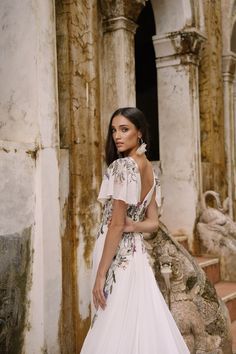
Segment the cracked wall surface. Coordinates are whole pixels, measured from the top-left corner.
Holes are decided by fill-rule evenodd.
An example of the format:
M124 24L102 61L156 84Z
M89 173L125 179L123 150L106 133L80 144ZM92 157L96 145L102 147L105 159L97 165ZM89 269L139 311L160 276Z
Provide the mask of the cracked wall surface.
M199 70L200 119L201 131L202 175L203 173L203 191L213 189L219 191L224 200L227 192L225 169L226 167L224 141L224 128L223 105L223 91L221 71L222 61L221 57L222 51L221 12L221 1L203 1L205 20L205 28L207 40L204 44Z
M33 0L11 1L2 0L0 4L0 15L1 27L0 46L1 50L0 67L1 80L0 85L0 176L1 180L0 191L1 195L0 212L0 290L1 294L0 313L0 353L40 353L41 348L46 348L52 354L57 353L59 348L58 333L59 312L61 299L59 218L58 187L58 158L57 86L56 73L55 22L53 2Z
M66 167L61 176L61 194L63 194L61 209L63 213L64 222L61 230L62 238L63 298L61 317L61 330L62 352L66 353L79 352L84 338L90 324L90 287L89 278L91 267L91 257L97 226L98 218L100 214L100 207L96 201L101 178L100 124L98 74L98 48L97 5L97 1L84 1L78 2L56 1L57 21L57 40L58 62L59 93L61 152L63 156L61 163L61 170L64 166L69 165L69 176ZM63 192L67 189L67 193Z

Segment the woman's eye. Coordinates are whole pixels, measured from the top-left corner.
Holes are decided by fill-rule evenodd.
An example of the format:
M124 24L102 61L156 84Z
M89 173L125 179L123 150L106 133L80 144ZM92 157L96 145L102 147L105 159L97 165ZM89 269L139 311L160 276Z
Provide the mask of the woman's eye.
M128 130L128 128L122 128L122 132L127 132Z
M112 134L116 131L115 130L113 127L111 130Z

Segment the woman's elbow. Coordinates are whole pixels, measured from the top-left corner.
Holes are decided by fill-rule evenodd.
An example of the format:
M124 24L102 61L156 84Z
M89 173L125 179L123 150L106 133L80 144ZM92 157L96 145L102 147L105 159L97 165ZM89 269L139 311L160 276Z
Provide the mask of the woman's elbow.
M153 224L152 230L153 228L152 232L156 232L158 229L159 225L159 221L154 221Z

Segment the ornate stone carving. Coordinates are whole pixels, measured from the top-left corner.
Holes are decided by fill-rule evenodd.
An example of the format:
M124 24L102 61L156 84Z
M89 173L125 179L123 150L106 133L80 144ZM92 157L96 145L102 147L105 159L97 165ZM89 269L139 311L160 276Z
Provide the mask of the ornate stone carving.
M145 4L146 0L115 0L117 1L111 0L100 0L101 9L103 14L104 20L112 19L113 18L124 17L131 20L135 22L137 19L141 11Z
M236 270L235 266L236 246L236 223L228 216L229 201L228 197L224 202L222 207L219 194L213 191L208 191L203 194L201 206L201 214L197 226L197 230L202 243L208 253L216 255L221 259L221 277L225 280L236 281ZM207 206L206 197L212 196L216 202L216 206L215 208Z
M229 329L229 319L225 306L217 296L214 288L206 278L205 274L188 252L172 238L165 226L162 223L157 233L151 235L147 242L152 264L157 281L160 288L183 336L192 354L231 354L231 343Z
M202 45L206 38L201 32L196 29L189 29L187 30L170 33L160 36L154 36L153 41L157 59L157 64L160 64L164 61L173 61L173 64L180 63L184 64L191 63L198 64L200 58Z

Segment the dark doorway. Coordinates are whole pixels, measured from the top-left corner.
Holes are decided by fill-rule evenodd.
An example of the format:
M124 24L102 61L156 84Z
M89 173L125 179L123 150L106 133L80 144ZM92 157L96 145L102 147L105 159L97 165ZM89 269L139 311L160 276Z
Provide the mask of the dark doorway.
M147 118L149 124L150 138L150 147L148 156L151 161L159 160L159 140L158 117L157 85L157 74L155 62L155 54L152 40L152 36L156 34L155 23L153 12L150 0L149 0L140 15L138 21L138 28L135 37L135 49L136 81L136 104L138 108L142 110Z

